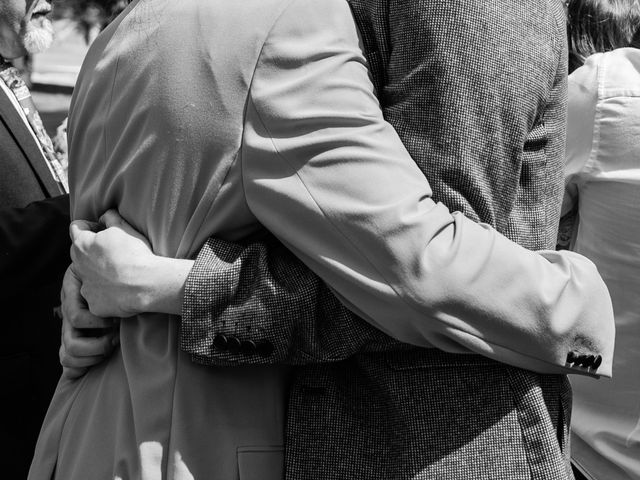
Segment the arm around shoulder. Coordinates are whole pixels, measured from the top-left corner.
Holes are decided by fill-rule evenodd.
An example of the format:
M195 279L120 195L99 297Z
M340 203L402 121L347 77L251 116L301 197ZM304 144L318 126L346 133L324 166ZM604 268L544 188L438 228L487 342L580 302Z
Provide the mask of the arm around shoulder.
M430 185L404 148L392 127L384 122L367 73L356 30L347 6L338 1L328 2L294 1L272 30L255 73L248 102L242 160L246 200L257 218L306 264L336 291L344 304L378 328L403 342L455 352L476 352L499 361L545 373L580 373L595 375L595 371L566 361L571 352L602 357L599 374L610 375L614 328L609 296L594 266L586 259L555 253L540 255L518 246L489 227L475 223L432 201ZM309 18L302 29L299 19Z

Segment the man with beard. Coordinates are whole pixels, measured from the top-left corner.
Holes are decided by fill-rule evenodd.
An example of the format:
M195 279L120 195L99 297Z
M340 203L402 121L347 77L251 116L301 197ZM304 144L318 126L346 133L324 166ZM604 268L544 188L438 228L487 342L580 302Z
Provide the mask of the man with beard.
M69 242L67 232L69 205L65 177L27 88L10 60L47 49L53 41L53 26L47 17L51 10L50 0L5 0L0 5L0 295L3 306L3 331L1 343L0 394L2 461L5 478L25 478L39 429L60 373L57 358L60 322L54 315L54 308L58 303L60 284L68 258Z

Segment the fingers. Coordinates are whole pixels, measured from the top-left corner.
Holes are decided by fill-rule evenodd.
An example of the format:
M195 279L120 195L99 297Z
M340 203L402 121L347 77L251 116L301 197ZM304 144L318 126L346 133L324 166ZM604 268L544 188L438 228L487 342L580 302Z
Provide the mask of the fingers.
M71 327L65 328L63 322L63 332L61 346L59 350L59 356L60 362L63 367L63 376L72 379L78 378L85 374L89 368L104 361L114 348L115 342L112 335L106 335L102 337L82 337L80 331ZM95 352L105 352L102 354L92 355Z
M68 378L77 378L85 374L89 367L101 362L108 356L119 343L119 332L114 319L98 317L90 313L80 293L81 283L70 266L66 271L61 292L61 308L63 319L62 323L61 342L59 353L60 362L63 367L63 375Z
M95 331L75 328L66 322L63 322L62 331L62 344L65 350L65 355L74 359L85 359L77 363L72 364L68 363L62 365L69 366L87 366L98 362L85 364L84 362L93 357L103 357L109 355L118 343L118 331L116 327L112 327L107 330L101 330Z
M125 229L124 227L132 228L115 209L110 209L103 214L99 219L99 222L106 228L115 227L119 227Z
M108 317L104 318L92 314L86 305L78 305L65 307L65 303L69 304L69 300L65 299L62 306L63 317L68 324L74 328L82 330L105 329L110 329L114 327L115 319Z
M135 229L114 209L110 209L101 216L99 220L106 230L107 229L113 227L119 228L127 234L143 241L148 247L149 243L148 240L139 232Z
M96 232L100 231L102 227L98 223L81 220L76 220L71 223L69 227L69 234L72 241L70 249L70 255L72 262L77 263L79 260L78 256L80 252L84 252L95 238Z
M60 353L60 362L63 367L68 368L81 368L86 369L102 362L106 357L101 355L99 356L77 357L69 353L67 349L61 346Z
M77 238L82 236L86 232L95 233L103 229L100 223L83 220L76 220L71 222L69 228L69 233L72 241L75 242Z
M82 284L74 272L73 266L70 266L64 276L61 294L61 306L64 322L77 329L113 328L115 321L111 318L104 318L93 315L89 310L81 294Z
M77 281L77 277L74 273L71 264L64 273L63 282L60 293L61 306L57 307L60 317L63 318L62 309L62 303L63 305L67 294L65 292L66 289L70 288L70 282ZM67 278L71 276L73 278Z
M117 328L113 327L106 333L100 336L87 336L87 330L76 329L72 327L67 323L63 321L61 345L59 351L59 357L60 363L63 367L63 375L69 378L77 378L85 374L89 368L102 362L112 353L114 349L119 343L119 333Z
M70 379L76 379L84 375L88 370L88 368L77 368L63 367L63 371L62 376L67 378Z

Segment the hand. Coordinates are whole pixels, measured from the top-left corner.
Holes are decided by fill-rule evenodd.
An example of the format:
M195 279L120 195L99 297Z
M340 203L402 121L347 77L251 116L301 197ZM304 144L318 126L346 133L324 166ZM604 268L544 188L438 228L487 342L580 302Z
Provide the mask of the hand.
M73 221L70 226L70 233L72 241L71 254L73 272L80 278L82 285L81 294L87 303L91 313L100 317L128 317L141 312L144 290L140 282L155 259L154 255L146 239L126 222L112 209L101 217L100 222L107 228L100 231L101 225L84 221Z
M63 375L72 379L77 378L85 374L88 368L101 362L112 353L113 349L119 342L119 335L118 324L112 319L107 319L94 316L88 310L80 294L80 282L69 266L64 276L61 294L62 325L61 346L59 352L60 362L63 367Z
M154 255L145 237L128 224L115 210L109 210L99 219L106 229L97 231L102 227L98 224L84 221L71 222L70 231L72 242L71 253L73 271L81 281L81 295L85 300L91 313L100 317L115 317L124 318L144 312L156 312L180 314L185 281L194 261L167 258Z

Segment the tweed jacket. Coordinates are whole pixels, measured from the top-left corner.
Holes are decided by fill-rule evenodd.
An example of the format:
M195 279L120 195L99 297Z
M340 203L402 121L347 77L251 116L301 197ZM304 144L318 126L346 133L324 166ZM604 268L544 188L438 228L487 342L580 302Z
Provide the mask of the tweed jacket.
M570 389L565 376L534 373L473 355L457 355L433 349L420 350L395 342L350 313L334 297L330 290L272 238L242 246L211 239L201 251L186 286L182 325L182 347L197 362L213 365L284 362L306 365L298 368L290 391L286 441L286 476L290 479L415 479L571 478L567 441L570 413ZM375 85L385 114L432 185L436 199L474 219L490 224L503 234L531 250L554 246L562 186L562 163L566 98L566 51L561 4L555 0L514 2L351 0L351 6L361 32Z
M0 413L0 442L3 446L0 456L5 478L26 478L39 430L61 371L58 359L58 350L60 343L60 320L54 317L53 308L58 305L62 276L69 263L69 195L61 195L50 173L36 140L5 91L0 88L0 298L2 305L3 330L0 339Z

